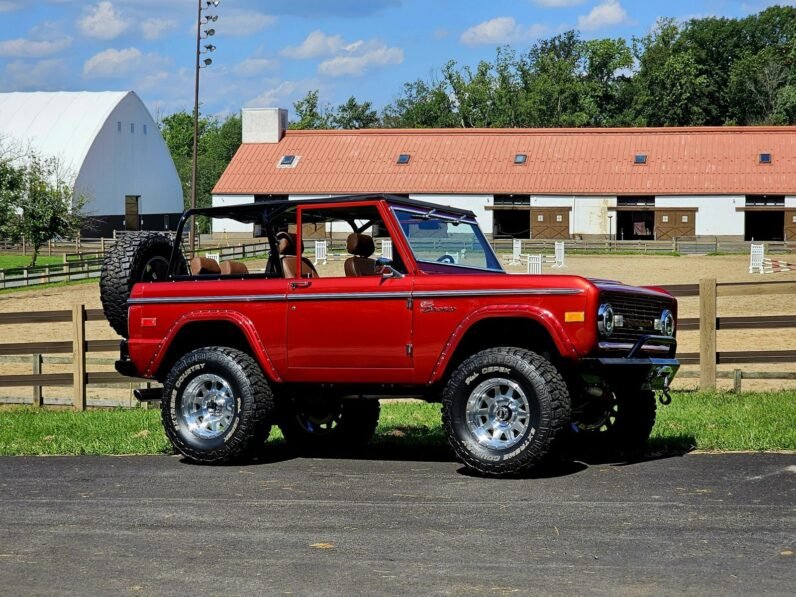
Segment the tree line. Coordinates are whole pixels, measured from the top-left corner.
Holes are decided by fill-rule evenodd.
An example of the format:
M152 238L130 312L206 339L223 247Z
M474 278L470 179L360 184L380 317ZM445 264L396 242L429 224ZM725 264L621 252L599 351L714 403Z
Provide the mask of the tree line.
M435 77L405 83L394 100L379 112L370 101L362 101L353 96L338 106L321 103L317 89L295 102L292 129L434 128L513 127L584 127L796 124L796 8L775 6L745 18L696 18L683 23L670 19L660 20L648 35L630 39L583 39L577 31L568 31L539 41L525 50L498 47L494 61L483 61L472 67L450 60ZM212 189L241 143L241 119L235 114L222 119L205 116L200 117L198 206L210 206ZM192 115L184 111L161 118L160 127L182 181L185 200L189 205L193 132Z

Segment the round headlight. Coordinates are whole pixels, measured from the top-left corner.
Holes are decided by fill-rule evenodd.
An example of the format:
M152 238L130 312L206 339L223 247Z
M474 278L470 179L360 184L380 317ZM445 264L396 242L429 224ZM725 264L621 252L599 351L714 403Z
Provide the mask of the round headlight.
M662 311L661 318L661 331L664 335L669 336L674 336L675 328L675 319L673 314L669 309Z
M599 306L597 320L598 325L598 329L601 334L605 336L610 336L614 332L615 326L615 321L613 307L607 303Z

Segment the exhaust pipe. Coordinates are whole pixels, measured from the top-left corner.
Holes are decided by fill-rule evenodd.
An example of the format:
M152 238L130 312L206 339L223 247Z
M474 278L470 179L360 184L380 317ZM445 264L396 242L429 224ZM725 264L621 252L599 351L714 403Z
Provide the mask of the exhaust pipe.
M157 402L161 401L162 397L162 388L155 388L153 389L135 389L133 392L134 397L140 402Z

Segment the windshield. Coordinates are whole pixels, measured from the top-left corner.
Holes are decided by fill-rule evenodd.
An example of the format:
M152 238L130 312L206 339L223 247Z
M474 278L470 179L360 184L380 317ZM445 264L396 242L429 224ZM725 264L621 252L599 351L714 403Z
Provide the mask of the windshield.
M503 271L498 260L483 234L473 219L465 216L460 217L450 214L438 213L433 209L392 208L417 261L421 263L431 263L449 266L481 269L491 271Z

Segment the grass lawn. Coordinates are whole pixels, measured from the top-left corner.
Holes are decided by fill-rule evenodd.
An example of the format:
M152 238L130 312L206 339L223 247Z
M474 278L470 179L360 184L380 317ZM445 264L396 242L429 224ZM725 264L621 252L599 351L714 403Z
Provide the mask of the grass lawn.
M659 408L657 421L649 449L679 451L693 449L715 451L733 451L796 450L796 391L773 393L721 394L675 393L672 405ZM37 410L19 407L3 409L0 413L4 423L0 428L0 455L107 454L155 454L171 452L162 430L158 409L96 410L81 413L59 410ZM400 453L427 449L439 452L446 445L440 422L440 406L416 402L388 402L382 405L382 414L374 443L381 448L394 448L394 456L400 458ZM281 442L281 435L275 427L269 441Z
M31 258L30 256L12 255L0 255L0 269L21 268L29 266ZM63 256L44 256L40 255L37 259L37 266L57 265L63 263Z

